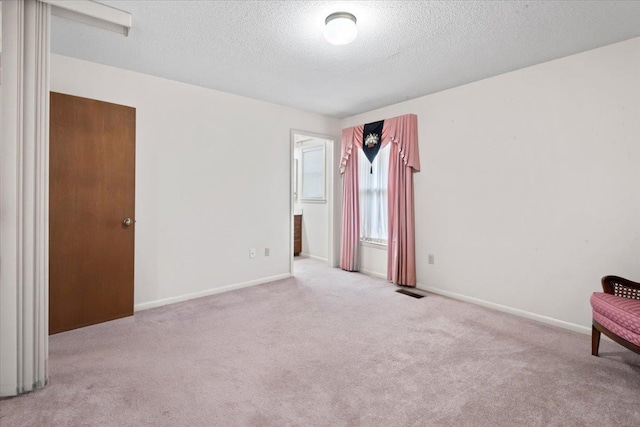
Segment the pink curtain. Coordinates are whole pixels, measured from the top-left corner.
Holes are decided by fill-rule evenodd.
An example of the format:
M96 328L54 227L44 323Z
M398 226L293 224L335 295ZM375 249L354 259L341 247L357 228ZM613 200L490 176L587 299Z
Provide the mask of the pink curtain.
M357 154L357 150L362 147L362 138L363 126L357 126L351 128L343 129L342 134L342 142L340 171L343 176L343 199L341 253L340 262L340 267L345 270L350 271L359 271L359 236L360 230L359 207L358 167Z
M417 117L413 115L405 115L385 120L383 132L392 143L389 168L388 201L389 225L387 279L395 284L416 287L415 228L413 173L420 171L417 134Z
M384 120L381 148L392 142L389 169L389 224L387 277L392 283L408 286L416 286L415 259L415 229L413 183L413 172L420 171L417 134L417 117L413 115L406 115ZM343 207L341 253L340 265L342 269L356 272L359 268L359 203L357 150L362 148L362 143L364 124L342 130L342 143L340 171L343 175Z

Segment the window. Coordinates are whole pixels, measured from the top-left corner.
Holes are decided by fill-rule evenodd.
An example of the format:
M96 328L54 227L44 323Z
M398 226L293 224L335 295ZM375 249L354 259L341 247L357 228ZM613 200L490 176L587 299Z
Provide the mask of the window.
M304 202L319 202L323 203L326 201L325 196L325 147L322 145L302 149L302 183L301 200Z
M382 244L386 245L388 237L388 176L390 148L391 144L389 144L380 150L371 164L362 150L358 150L359 188L360 220L360 241Z

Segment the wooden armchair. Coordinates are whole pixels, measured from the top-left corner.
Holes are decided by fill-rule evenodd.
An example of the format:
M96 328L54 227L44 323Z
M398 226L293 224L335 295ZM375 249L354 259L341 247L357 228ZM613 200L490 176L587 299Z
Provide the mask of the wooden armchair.
M640 354L640 284L617 276L606 276L602 278L603 293L595 292L590 299L593 310L592 337L592 355L598 356L599 345L601 333L603 333L617 343L635 352Z

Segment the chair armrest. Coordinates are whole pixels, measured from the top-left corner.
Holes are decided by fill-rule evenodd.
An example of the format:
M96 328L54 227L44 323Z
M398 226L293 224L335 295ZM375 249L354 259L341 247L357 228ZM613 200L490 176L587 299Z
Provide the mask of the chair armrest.
M603 290L605 293L628 298L640 300L640 284L624 278L616 276L606 276L601 279Z

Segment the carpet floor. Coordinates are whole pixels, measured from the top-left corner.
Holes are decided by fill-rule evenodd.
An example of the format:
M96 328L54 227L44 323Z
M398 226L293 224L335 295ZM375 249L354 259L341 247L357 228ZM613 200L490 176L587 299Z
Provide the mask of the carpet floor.
M42 390L0 402L0 426L469 426L640 426L640 356L607 340L601 342L601 357L590 356L590 337L432 294L420 300L394 292L395 288L384 280L328 268L313 259L296 260L294 278L140 312L131 317L51 336L50 343L50 384Z

